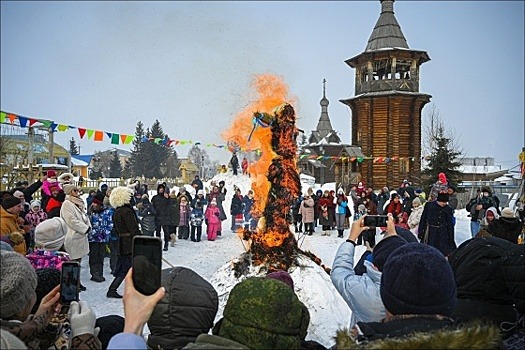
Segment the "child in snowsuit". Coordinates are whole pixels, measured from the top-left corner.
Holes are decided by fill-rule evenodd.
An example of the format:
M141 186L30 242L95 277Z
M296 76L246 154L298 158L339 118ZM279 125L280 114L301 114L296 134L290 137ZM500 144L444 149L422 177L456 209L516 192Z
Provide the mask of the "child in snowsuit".
M216 239L218 230L220 229L220 209L218 208L216 199L214 198L206 209L204 216L205 216L205 220L207 227L207 238L209 241L213 241Z
M191 205L192 211L190 218L191 226L191 241L196 242L200 242L202 234L202 224L204 220L204 205L208 204L204 196L204 191L199 189L197 196L193 200Z
M180 239L189 239L189 230L191 210L188 197L185 195L181 195L179 198L179 211L180 217L179 215L178 238Z

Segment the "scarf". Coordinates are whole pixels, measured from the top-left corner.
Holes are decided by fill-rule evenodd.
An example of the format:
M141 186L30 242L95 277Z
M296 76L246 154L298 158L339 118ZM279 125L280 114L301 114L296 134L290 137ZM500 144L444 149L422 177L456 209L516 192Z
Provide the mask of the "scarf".
M84 201L79 197L74 196L70 195L67 195L66 199L73 203L74 204L79 208L82 213L86 213Z

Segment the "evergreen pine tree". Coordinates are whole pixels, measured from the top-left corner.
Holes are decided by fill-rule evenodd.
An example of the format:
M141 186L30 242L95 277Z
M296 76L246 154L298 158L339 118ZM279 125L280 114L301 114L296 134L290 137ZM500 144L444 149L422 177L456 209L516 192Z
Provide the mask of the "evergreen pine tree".
M120 178L122 174L122 166L120 160L118 156L118 152L116 149L113 153L113 156L110 163L109 173L109 177L112 178Z
M422 185L424 190L428 191L433 184L437 181L439 173L443 172L447 176L448 184L456 186L461 175L461 173L457 170L461 164L457 160L461 153L453 148L453 142L451 138L446 137L444 126L441 124L437 126L435 134L433 137L433 144L426 168L422 172L423 178Z
M167 169L167 163L171 152L167 145L163 144L163 142L167 137L162 128L159 121L156 119L150 130L148 129L145 136L154 140L151 142L147 142L144 148L144 152L147 156L144 162L146 164L145 175L148 178L162 178L164 175L161 170L161 166Z
M128 177L145 176L145 158L143 150L144 146L148 143L143 141L145 134L143 126L143 122L139 121L136 126L135 137L133 141L133 149L130 157L126 164L124 171Z
M79 153L78 147L77 147L75 139L72 137L69 144L69 153L72 155L78 155Z

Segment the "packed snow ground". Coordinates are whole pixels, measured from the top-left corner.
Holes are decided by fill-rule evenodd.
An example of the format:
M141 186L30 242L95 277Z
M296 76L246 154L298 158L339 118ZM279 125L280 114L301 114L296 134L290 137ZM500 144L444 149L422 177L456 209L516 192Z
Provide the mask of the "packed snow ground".
M163 253L163 257L173 265L190 268L207 280L216 288L220 297L219 309L216 321L220 318L230 290L236 282L231 273L232 261L246 251L246 243L230 230L231 222L229 217L223 224L223 234L215 241L207 241L204 226L202 241L198 243L187 240L177 240L175 247L169 247L168 251ZM295 284L295 290L300 300L309 308L311 320L308 339L315 340L328 347L334 344L335 331L348 325L351 312L332 284L327 273L309 259L300 259L301 267L290 271ZM122 299L108 299L105 294L112 280L109 265L109 259L105 259L104 274L106 281L99 284L90 280L88 257L84 257L81 264L81 282L88 289L80 294L80 299L87 301L96 313L97 317L114 314L123 316ZM333 231L331 236L321 236L320 226L312 236L297 235L299 246L303 251L310 251L320 258L325 266L331 267L336 252L341 243L347 238L349 232L345 229L344 238L337 238L337 232ZM234 184L240 188L243 195L251 188L250 177L241 175L221 174L213 178L217 183L221 180L225 181L227 191L226 200L223 204L226 213L229 213ZM456 210L455 240L458 245L470 238L470 221L465 210ZM357 246L354 262L357 263L364 250L365 246ZM334 189L334 183L324 185L321 189ZM308 188L309 184L303 183L303 192ZM124 282L119 289L119 293L123 294ZM169 265L163 262L163 268L169 268ZM312 189L317 190L319 186L314 185ZM151 190L150 198L156 192ZM209 182L205 182L205 187L209 187ZM149 333L146 326L145 334ZM254 270L253 275L258 273ZM382 238L378 236L377 241Z

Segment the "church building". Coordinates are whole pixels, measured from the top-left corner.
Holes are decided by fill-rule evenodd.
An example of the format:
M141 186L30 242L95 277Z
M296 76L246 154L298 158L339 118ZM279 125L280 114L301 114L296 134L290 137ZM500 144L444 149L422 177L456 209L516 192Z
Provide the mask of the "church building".
M345 61L351 68L355 69L355 96L340 101L351 108L351 144L360 147L365 156L374 158L362 162L359 169L364 183L377 189L386 186L396 188L406 178L416 183L420 182L421 166L421 115L423 107L430 101L431 95L419 92L420 66L431 59L425 51L410 49L394 14L394 0L381 0L381 13L369 39L364 52Z

